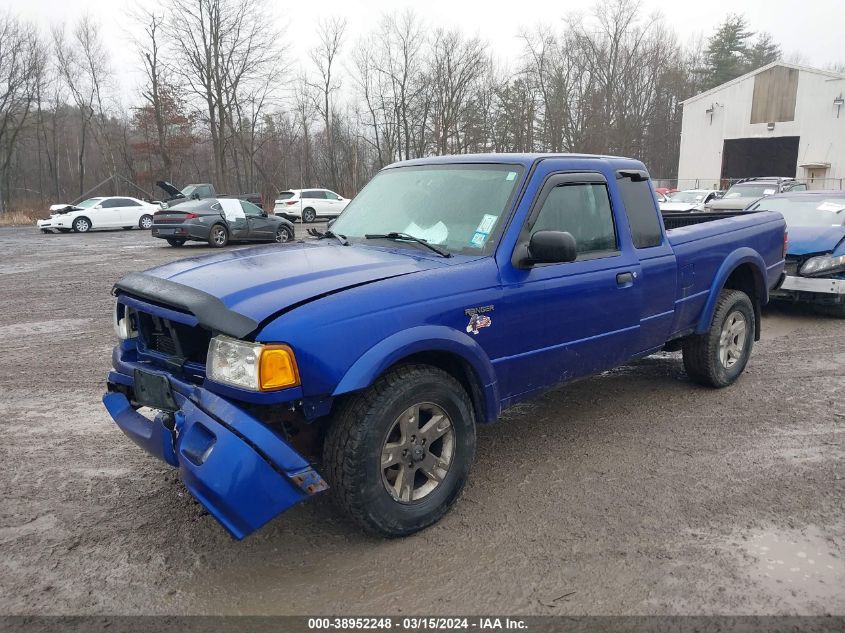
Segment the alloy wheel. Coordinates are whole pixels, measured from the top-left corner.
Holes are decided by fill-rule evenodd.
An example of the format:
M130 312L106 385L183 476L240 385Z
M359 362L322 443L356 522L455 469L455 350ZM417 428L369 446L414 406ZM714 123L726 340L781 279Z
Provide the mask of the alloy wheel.
M724 367L730 369L742 358L747 332L747 322L743 313L737 310L730 313L724 323L721 332L719 344L719 357L720 361Z
M442 484L451 466L455 452L455 432L451 419L441 407L432 403L419 403L409 407L397 417L387 434L381 452L381 467L383 485L394 500L405 504L417 502L428 496Z

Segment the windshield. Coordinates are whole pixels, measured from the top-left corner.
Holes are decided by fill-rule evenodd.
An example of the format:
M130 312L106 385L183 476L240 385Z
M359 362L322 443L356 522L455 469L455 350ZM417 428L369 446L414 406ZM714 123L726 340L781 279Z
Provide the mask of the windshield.
M99 197L97 198L91 198L79 203L73 206L78 208L82 208L84 209L92 207L104 199Z
M761 184L757 185L745 184L733 185L727 192L723 198L728 199L742 197L760 197L777 193L777 188L775 184Z
M520 166L488 164L468 165L451 164L393 168L382 171L356 196L331 227L334 233L345 236L352 242L363 240L366 235L385 234L393 232L409 234L456 253L477 254L490 252L503 223L502 218L515 191L523 170ZM424 248L411 242L394 242L395 246L420 250Z
M812 226L817 227L842 226L845 222L845 195L841 196L814 196L807 198L770 198L754 204L751 210L760 211L766 210L781 212L788 226Z
M191 196L198 188L198 185L189 185L187 186L181 190L182 195L186 197L187 198Z
M669 195L669 202L694 203L703 201L706 195L706 192L694 191L680 191Z

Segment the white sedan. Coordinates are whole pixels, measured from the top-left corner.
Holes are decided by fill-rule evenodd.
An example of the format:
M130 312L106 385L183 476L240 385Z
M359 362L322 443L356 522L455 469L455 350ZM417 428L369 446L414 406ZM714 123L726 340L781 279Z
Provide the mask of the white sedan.
M288 190L281 193L275 201L274 214L282 216L291 221L300 220L304 222L312 222L319 217L333 218L338 216L348 204L349 200L330 190L324 189L307 189L305 190Z
M701 189L688 190L680 191L669 194L666 201L660 201L660 207L661 211L675 212L692 211L703 211L705 204L719 197L722 192L717 190Z
M51 218L37 221L37 226L42 232L49 233L55 230L65 233L72 231L83 233L95 229L117 228L130 229L136 227L147 230L151 228L153 223L153 214L161 207L130 197L111 196L90 198L76 205L59 204L51 206Z

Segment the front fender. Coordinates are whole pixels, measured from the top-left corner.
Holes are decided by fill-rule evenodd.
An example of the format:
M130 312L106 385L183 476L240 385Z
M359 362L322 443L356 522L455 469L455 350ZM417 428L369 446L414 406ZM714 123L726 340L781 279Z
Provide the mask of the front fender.
M487 355L478 343L465 334L447 326L435 325L424 325L401 331L388 337L372 347L354 362L333 391L332 397L338 396L368 387L391 366L404 358L421 352L443 352L457 355L468 363L475 372L483 395L485 407L485 422L493 422L499 415L499 405L498 389L494 368Z
M705 333L709 328L714 314L721 290L723 289L728 278L736 268L743 264L750 263L754 271L755 281L760 299L760 305L768 304L768 298L767 267L761 255L756 251L748 247L743 247L735 250L725 259L717 271L711 286L709 295L700 317L695 331L698 335Z

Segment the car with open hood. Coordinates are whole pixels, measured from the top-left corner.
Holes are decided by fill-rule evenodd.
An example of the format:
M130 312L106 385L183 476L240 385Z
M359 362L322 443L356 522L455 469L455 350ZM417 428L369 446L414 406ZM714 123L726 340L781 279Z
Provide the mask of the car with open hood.
M807 192L783 194L761 199L750 207L750 211L767 210L782 213L787 225L788 237L784 281L772 295L775 299L811 305L821 312L845 319L845 191L811 191Z
M75 232L82 233L97 229L112 229L119 228L128 229L137 228L148 230L152 227L153 214L161 207L135 198L123 196L110 196L90 198L75 204L59 204L50 206L51 214L49 218L36 221L37 228L46 234L55 231L63 233Z
M259 193L226 194L218 193L211 183L194 183L190 184L180 189L168 181L156 181L156 185L168 195L167 199L160 204L164 208L173 207L186 201L213 198L234 198L246 200L259 207L263 207L263 196Z

